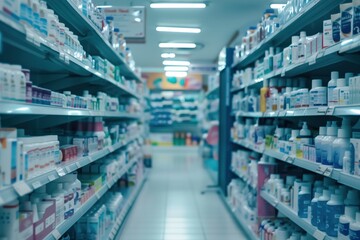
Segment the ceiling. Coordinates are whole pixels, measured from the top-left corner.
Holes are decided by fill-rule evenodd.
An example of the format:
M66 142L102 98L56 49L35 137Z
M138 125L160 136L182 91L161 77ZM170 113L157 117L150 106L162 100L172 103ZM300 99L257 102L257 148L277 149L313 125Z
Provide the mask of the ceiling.
M195 42L204 46L193 50L178 52L176 60L188 60L193 64L203 64L216 63L217 56L221 50L229 41L237 31L241 31L237 41L243 36L249 26L254 25L259 21L264 10L270 5L270 0L215 0L207 1L207 7L204 9L152 9L149 7L151 0L106 0L92 0L98 5L129 6L146 6L146 44L130 44L137 66L143 68L143 70L158 69L162 69L162 62L161 53L171 51L158 48L159 42ZM155 30L156 26L189 27L200 27L202 31L198 34L186 33L170 33L158 32ZM180 0L176 2L185 2Z

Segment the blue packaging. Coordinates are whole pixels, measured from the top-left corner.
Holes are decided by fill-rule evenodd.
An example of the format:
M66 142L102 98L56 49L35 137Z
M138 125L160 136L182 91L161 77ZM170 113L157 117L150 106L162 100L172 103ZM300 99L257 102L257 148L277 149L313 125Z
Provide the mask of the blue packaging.
M342 196L333 194L331 195L331 199L326 205L326 226L325 231L328 235L332 237L337 237L338 235L339 221L340 216L344 214L345 207L342 198Z
M340 13L336 14L332 14L331 17L332 25L333 31L332 29L333 37L333 41L336 43L340 41L341 39L341 17Z

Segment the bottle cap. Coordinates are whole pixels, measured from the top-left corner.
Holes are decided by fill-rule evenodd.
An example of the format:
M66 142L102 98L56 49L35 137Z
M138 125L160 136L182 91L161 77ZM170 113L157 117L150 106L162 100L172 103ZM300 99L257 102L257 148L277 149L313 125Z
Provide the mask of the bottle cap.
M310 191L310 186L308 185L302 185L300 190L301 192L310 193L311 189Z
M355 190L349 190L347 194L347 196L344 202L345 202L345 205L360 205L360 198L359 191ZM350 151L345 151L345 157L347 153L348 154L350 155ZM350 157L349 155L348 157Z
M325 127L320 127L319 130L319 135L321 136L325 136L326 134L326 132L327 128Z
M348 73L350 72L346 73L345 74L345 78L347 82L352 76L353 78L354 74L352 73Z
M333 126L329 127L327 129L327 135L330 136L337 136L337 134L338 128Z
M294 185L294 183L296 179L296 178L297 177L293 176L288 175L287 177L286 175L286 186L290 186Z
M351 137L351 133L350 129L346 129L348 128L344 129L338 129L338 138L349 138Z
M313 79L312 82L312 88L322 87L322 80L320 79Z
M299 36L292 36L292 44L297 44L299 40Z
M346 86L345 81L345 79L343 78L339 78L338 80L337 78L336 86L338 87L342 87Z
M335 71L331 72L331 79L333 80L337 80L339 77L339 73L340 72Z
M343 200L343 196L340 194L331 194L330 201L342 202Z

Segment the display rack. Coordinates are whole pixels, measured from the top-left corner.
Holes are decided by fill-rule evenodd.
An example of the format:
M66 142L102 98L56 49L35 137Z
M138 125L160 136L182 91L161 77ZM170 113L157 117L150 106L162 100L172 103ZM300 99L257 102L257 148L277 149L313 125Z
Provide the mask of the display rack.
M335 239L328 236L324 232L320 231L315 227L306 219L301 218L290 208L283 203L279 202L278 200L266 192L265 191L261 191L261 196L274 207L285 216L287 217L296 224L316 239L319 240L333 240Z
M76 211L72 217L64 221L57 226L52 232L52 233L45 237L45 240L49 240L53 239L57 240L71 227L83 216L84 216L89 209L116 183L118 179L120 179L139 159L139 155L137 155L124 166L112 180L107 182L89 199Z

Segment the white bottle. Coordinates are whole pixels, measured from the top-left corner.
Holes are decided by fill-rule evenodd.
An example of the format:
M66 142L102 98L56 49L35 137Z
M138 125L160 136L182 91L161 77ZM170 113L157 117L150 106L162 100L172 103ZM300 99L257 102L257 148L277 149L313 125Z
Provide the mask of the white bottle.
M51 196L54 200L55 199L56 212L55 217L56 215L56 225L58 225L64 221L64 203L65 199L64 197L65 193L63 189L63 184L61 183L53 183L55 184L50 184L51 188L48 190L50 190Z
M311 217L310 221L313 226L317 226L317 206L319 198L320 197L323 190L322 188L318 188L315 192L314 197L311 201Z
M339 220L338 239L341 240L348 240L350 236L349 235L350 224L355 222L356 213L359 209L359 207L355 206L345 206L345 214L341 216L340 216Z
M318 198L317 209L317 228L321 231L325 231L326 227L326 205L327 203L330 199L330 191L326 189L324 189L322 194L323 195Z
M251 112L257 112L259 111L258 106L258 100L256 94L255 89L251 89L250 91L250 95L248 99L248 111Z
M299 36L292 36L292 42L290 46L291 50L291 64L296 64L298 61L298 56L299 52L298 47L299 40Z
M345 73L345 78L344 76L345 80L345 85L348 86L349 86L349 79L353 77L355 75L353 73L347 72L349 73Z
M306 33L305 31L301 31L300 34L300 38L298 44L298 51L299 49L298 57L298 61L300 62L304 62L307 56L306 55L306 48L307 44Z
M358 190L357 190L352 189L347 192L347 196L345 200L344 201L345 206L360 206L360 195Z
M283 101L283 108L282 110L286 109L290 109L290 105L291 95L292 88L290 87L286 87L286 88L285 92L282 97Z
M327 106L327 89L326 87L322 87L322 80L320 79L313 79L312 82L312 88L310 91L310 107L315 106Z
M331 154L332 152L331 150L333 141L336 139L337 135L338 128L335 121L333 121L331 127L328 127L327 130L327 136L324 137L322 141L321 160L322 164L327 165L333 165L333 155Z
M311 193L310 186L302 185L301 188L300 192L298 194L298 216L301 218L308 218L308 207L310 206L311 202Z
M298 138L298 137L300 134L300 130L294 129L291 132L291 137L288 142L287 148L286 148L287 150L286 151L289 155L294 156L296 155L296 142Z
M336 88L337 84L337 80L339 77L339 72L334 71L332 72L331 73L331 79L328 83L328 106L334 106L334 97L333 92L334 94L334 89Z
M351 130L348 126L344 126L340 129L338 129L338 137L333 141L331 150L332 152L333 164L334 168L343 169L343 159L345 155L345 151L351 151L350 136L351 138Z
M331 199L327 202L326 207L326 228L325 232L330 236L333 237L337 237L339 220L340 216L344 214L344 199L342 195L340 194L331 194Z
M350 223L349 235L350 239L351 240L360 239L360 212L356 212L356 221L352 223Z
M348 91L348 87L345 86L345 79L343 78L339 78L336 83L336 88L334 88L333 93L333 97L334 105L341 105L340 100L340 92L341 90L345 90L347 89Z
M268 98L268 101L270 101L270 109L267 110L270 111L277 111L278 97L279 97L278 92L277 85L278 87L278 80L274 78L270 79L270 89L269 87L270 94L269 92L270 98Z
M321 163L321 143L323 139L326 135L326 129L328 128L324 127L320 127L319 131L319 135L317 137L316 136L314 140L316 151L316 162Z

